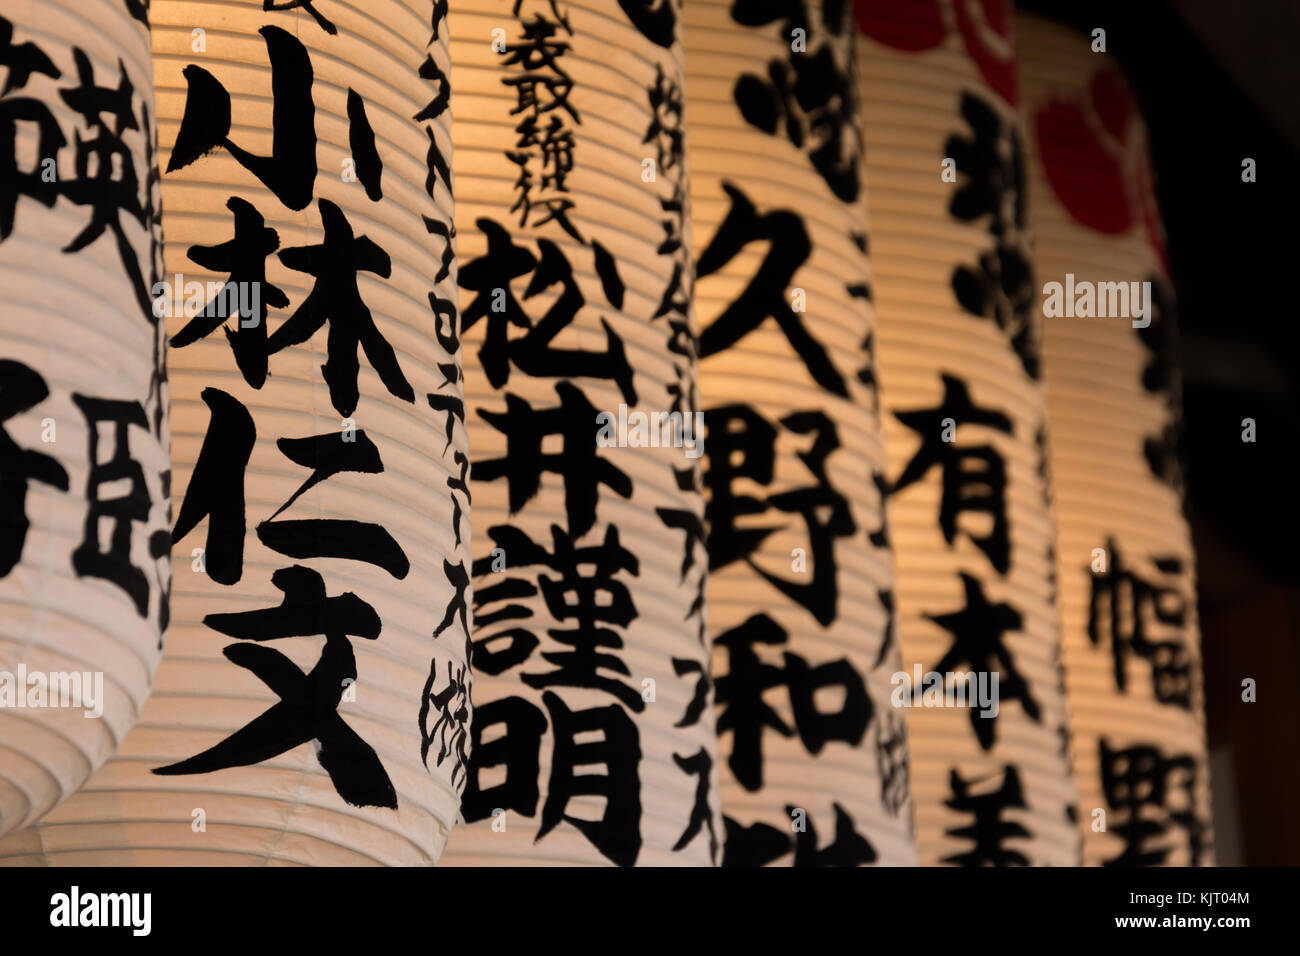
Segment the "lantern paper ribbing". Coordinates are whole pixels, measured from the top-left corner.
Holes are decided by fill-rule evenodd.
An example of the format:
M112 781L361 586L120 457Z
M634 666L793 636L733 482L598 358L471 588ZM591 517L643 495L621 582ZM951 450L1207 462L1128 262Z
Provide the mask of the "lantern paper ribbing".
M1009 5L999 0L859 0L858 64L865 142L881 387L890 474L889 518L894 533L905 678L894 690L907 709L921 863L1067 865L1079 862L1059 653L1060 626L1054 602L1053 529L1045 468L1046 401L1038 377L1035 293L1026 231L1022 136L1015 112L1016 86ZM950 693L924 688L944 679Z
M1178 389L1171 353L1176 324L1143 121L1125 81L1108 56L1092 52L1090 38L1041 17L1024 17L1017 42L1022 70L1037 275L1043 286L1044 375L1050 412L1066 680L1085 863L1196 865L1213 862L1192 547L1182 508L1177 449Z
M167 652L143 718L116 759L38 829L11 837L2 853L29 861L126 864L416 864L436 861L457 813L468 746L468 497L451 239L446 37L433 0L316 3L314 10L263 11L262 5L155 0L152 10L167 219L165 308L170 314L176 513L172 619Z
M150 290L160 268L159 204L148 21L119 2L62 1L7 6L0 20L5 82L0 101L0 135L9 167L0 171L0 268L4 318L0 344L0 834L32 822L80 786L113 753L138 716L158 661L167 611L167 416L162 323L152 313Z
M684 13L701 364L701 390L707 429L705 477L710 569L709 597L728 864L914 864L906 735L902 713L889 707L889 678L900 666L892 612L893 584L881 495L884 461L871 355L872 316L865 238L855 234L865 200L850 63L853 35L847 5L830 2L786 5L791 12L765 14L765 5L691 0ZM793 97L774 86L777 76L798 88Z
M454 135L468 420L471 435L476 541L474 754L462 809L468 827L453 834L444 863L708 865L718 854L715 736L709 686L697 429L680 98L682 74L676 3L461 0L449 15L459 113ZM664 413L677 416L663 430L639 417Z

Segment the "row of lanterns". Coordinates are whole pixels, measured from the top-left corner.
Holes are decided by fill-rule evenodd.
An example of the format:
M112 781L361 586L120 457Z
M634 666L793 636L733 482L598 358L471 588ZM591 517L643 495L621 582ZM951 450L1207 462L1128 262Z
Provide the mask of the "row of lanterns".
M808 0L776 6L713 0L486 0L307 4L279 10L249 3L44 0L11 24L3 105L14 130L15 187L0 211L0 273L12 299L1 331L0 672L29 675L0 715L0 860L7 864L1032 865L1210 863L1212 855L1191 545L1181 509L1173 305L1142 120L1122 77L1081 35L993 0ZM1073 310L1076 290L1130 291L1125 313L1043 312L1050 282ZM75 679L84 707L26 706L34 680L66 696Z

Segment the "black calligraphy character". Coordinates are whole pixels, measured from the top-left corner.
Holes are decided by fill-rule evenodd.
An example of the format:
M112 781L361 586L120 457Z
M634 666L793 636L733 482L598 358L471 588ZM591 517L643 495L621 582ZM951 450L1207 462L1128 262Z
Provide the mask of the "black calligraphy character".
M950 200L950 213L956 218L970 223L988 215L995 248L979 255L975 268L963 264L955 267L950 284L961 307L972 315L991 320L1007 335L1027 374L1036 380L1039 376L1040 348L1032 316L1036 305L1033 273L1026 242L1026 177L1022 143L1014 124L1004 123L989 105L968 92L962 94L961 111L973 134L970 140L952 135L945 144L945 156L953 158L966 179Z
M577 828L599 852L618 866L634 866L642 844L640 825L642 811L639 772L641 753L637 726L618 704L573 711L554 692L545 691L542 698L551 718L554 738L551 773L537 837L539 841L563 821ZM568 803L576 796L604 797L605 805L600 820L589 820L568 814ZM606 773L577 772L580 767L588 771L593 766L605 766ZM588 739L592 733L599 733L599 740Z
M647 92L652 118L642 141L643 145L652 141L656 144L658 169L666 173L677 167L683 154L684 144L684 103L681 85L664 71L662 64L656 63L656 75L654 84Z
M963 779L954 768L950 770L951 797L944 804L957 813L969 813L974 818L969 825L946 830L945 834L955 838L972 840L970 850L944 858L942 862L971 867L984 866L1028 866L1026 855L1003 845L1007 839L1032 836L1027 829L1017 822L1002 819L1002 814L1011 809L1026 809L1019 772L1015 766L1006 764L1001 784L996 791L971 793L972 785L983 782L976 778Z
M452 523L455 536L455 544L458 548L463 540L461 526L462 518L471 501L471 493L468 485L469 459L463 452L456 450L453 454L453 461L459 468L459 475L449 475L446 480L453 506Z
M466 784L461 803L462 814L467 824L489 818L498 810L513 810L529 818L535 814L539 797L539 772L541 739L548 726L547 718L538 707L523 698L515 695L475 706L471 726L472 745ZM480 778L485 770L504 767L504 780L486 789L480 789ZM500 732L491 729L503 727Z
M312 87L314 76L308 51L299 40L281 28L268 25L258 31L264 39L271 65L272 123L273 142L271 156L254 156L229 139L232 121L230 94L211 73L192 63L182 70L188 85L185 109L166 172L184 168L219 147L223 147L292 211L303 210L312 200L317 167Z
M442 620L434 631L434 638L439 637L459 617L461 625L461 632L468 638L471 631L467 621L468 607L467 591L470 583L470 574L463 563L452 564L444 558L443 570L446 581L453 587L453 598L449 602Z
M728 671L715 679L718 736L731 732L734 740L728 763L737 781L748 790L755 791L763 786L762 733L769 728L788 738L795 733L762 697L767 690L783 686L788 688L789 700L799 737L808 752L818 755L828 741L842 741L856 747L865 733L873 710L863 679L845 658L810 668L803 657L785 651L783 668L762 662L755 649L757 645L780 646L787 642L788 634L766 614L759 613L717 638L715 644L728 652ZM839 710L824 713L817 705L817 693L828 688L838 688Z
M686 828L672 848L674 852L679 852L687 847L706 825L709 833L709 860L716 860L719 844L709 803L709 780L713 762L706 748L702 747L688 758L674 752L673 759L677 766L686 774L698 778L691 814Z
M697 276L703 278L721 269L752 242L769 242L768 252L749 284L699 337L700 357L707 357L728 348L753 331L769 317L775 321L818 384L834 394L847 398L847 387L823 346L810 335L798 315L783 296L796 271L808 260L812 246L804 222L794 211L780 210L759 214L746 195L730 182L723 182L723 188L730 198L731 208L698 261Z
M1096 646L1108 639L1111 645L1114 667L1115 687L1124 694L1128 686L1127 661L1132 652L1151 663L1155 697L1159 702L1190 709L1192 705L1192 660L1181 633L1186 623L1186 601L1176 586L1162 586L1148 582L1126 567L1114 539L1107 539L1107 549L1110 559L1108 570L1091 572L1088 631L1091 642ZM1154 558L1156 569L1168 575L1181 575L1183 564L1177 557ZM1174 640L1155 640L1148 636L1149 622L1173 629L1176 635Z
M559 59L572 48L567 41L556 38L557 24L537 14L531 19L520 23L523 33L521 40L507 46L502 61L502 67L521 66L523 73L516 75L508 75L502 79L503 84L516 90L518 105L510 111L513 116L527 111L534 120L543 113L563 109L579 125L582 121L576 109L568 100L573 86L572 79L560 65ZM544 102L539 94L539 86L549 99Z
M637 401L632 372L621 339L606 319L601 319L607 346L604 352L553 347L554 340L571 325L586 302L574 276L572 266L558 246L546 239L537 240L538 256L514 242L507 231L491 219L483 218L476 221L488 240L488 253L461 268L458 285L477 294L462 314L462 329L469 330L482 318L487 317L487 330L479 355L490 384L499 390L508 382L511 362L527 375L559 378L590 377L615 380L629 406ZM532 273L522 297L525 301L559 286L561 291L535 325L510 287L511 280ZM606 295L622 302L622 285L610 257L598 246L593 253ZM512 341L508 336L511 325L528 331Z
M179 542L205 517L209 518L204 550L203 567L210 578L220 584L231 585L241 580L246 526L245 501L245 471L257 437L254 421L244 405L226 392L210 387L201 391L201 398L209 408L210 420L172 535L173 542Z
M434 692L437 664L435 659L423 691L419 719L421 734L421 758L427 767L431 747L437 741L436 765L441 766L449 756L456 758L451 775L452 786L456 787L458 778L463 778L467 771L468 756L466 746L469 735L470 710L470 696L468 666L463 664L454 667L450 660L446 662L447 687L440 691ZM430 711L438 714L431 727L429 724Z
M673 725L680 728L696 725L707 707L712 689L711 677L702 662L695 660L673 657L672 662L676 675L680 677L693 673L699 675L692 698L688 704L682 718Z
M679 580L685 581L696 560L695 553L697 544L704 544L706 537L704 523L701 516L693 510L657 507L655 510L662 523L667 527L684 532L683 560Z
M170 340L173 348L184 348L212 333L230 317L236 320L235 328L224 330L239 369L246 382L257 390L263 386L268 373L267 307L287 308L289 300L283 291L266 280L266 259L278 249L280 241L276 230L265 225L264 217L252 204L236 196L231 196L225 205L234 215L234 234L232 239L213 246L193 245L188 248L188 257L203 268L228 273L228 282L210 303ZM256 308L251 315L243 315L251 304L243 301L245 290L255 299Z
M504 478L508 480L510 514L515 514L538 493L542 472L554 473L563 479L565 486L565 505L569 531L576 540L594 526L598 487L603 484L625 499L632 497L632 482L627 474L596 453L596 409L575 385L566 381L554 386L561 402L558 407L533 409L525 399L506 393L506 412L478 411L479 416L506 436L507 448L505 457L475 463L474 469L480 481L492 481ZM542 451L544 440L552 434L562 438L561 451L546 453Z
M493 583L476 583L473 594L475 639L473 645L474 666L477 672L495 676L527 660L540 641L532 631L520 626L513 626L497 631L489 631L498 624L526 620L533 616L533 612L526 604L512 603L537 595L537 587L526 578L508 577L501 581ZM531 554L537 547L521 529L506 524L488 528L488 535L496 546L493 554L474 560L473 575L477 582L493 572L493 555L511 553L510 549ZM503 641L509 642L503 647L494 646Z
M452 395L440 395L431 393L426 395L427 402L432 409L446 413L444 434L446 442L443 451L444 455L450 447L453 439L455 425L458 421L464 428L465 418L465 412L464 401L460 397Z
M804 149L805 138L811 140L808 158L836 197L845 202L855 202L860 190L858 171L860 148L852 119L855 110L854 87L850 73L838 63L833 45L824 39L814 52L792 51L785 60L769 60L766 79L748 72L739 76L732 95L746 122L772 136L783 122L785 136L796 149ZM763 26L784 18L787 37L795 29L803 30L806 37L808 25L806 10L799 0L783 2L734 3L730 12L735 21L750 26ZM847 7L841 2L822 4L823 24L833 36L843 34Z
M434 283L440 283L449 275L451 265L455 259L455 245L452 241L457 235L454 224L442 221L426 216L422 216L427 232L431 235L435 235L443 239L443 251L440 258L438 273L434 277ZM434 293L429 293L430 303L436 314L439 308L434 303L436 298ZM450 305L449 300L438 300L440 302L446 302Z
M121 78L116 89L95 85L93 67L87 55L78 48L74 52L80 86L60 91L60 96L71 109L81 115L92 136L75 138L74 176L62 183L61 194L75 204L90 207L91 221L62 251L73 254L90 245L107 231L114 237L120 258L143 314L155 322L151 289L141 270L139 258L120 220L123 212L144 228L148 228L133 151L122 138L126 131L140 129L133 107L135 92L124 67L119 60Z
M410 570L409 559L389 531L379 524L348 519L327 519L275 520L305 492L319 483L341 472L382 474L384 467L377 448L363 430L358 430L349 439L345 433L331 433L299 439L283 438L277 440L277 446L284 455L298 465L312 469L312 473L285 503L270 518L258 524L257 533L262 543L273 550L298 560L316 557L339 558L364 562L382 568L398 580L404 579Z
M268 350L273 354L285 348L307 342L328 321L327 360L321 367L335 409L346 418L355 411L359 398L357 379L359 372L358 350L360 346L390 394L413 404L416 394L400 368L396 353L376 327L372 314L358 293L358 272L366 271L387 278L391 275L391 257L367 236L355 236L351 224L336 204L321 198L319 205L324 233L323 243L286 249L279 253L280 260L290 269L311 275L316 279L311 292L268 340Z
M626 628L638 613L626 584L614 578L620 571L632 576L639 575L639 563L635 555L621 546L616 526L608 525L601 545L574 547L574 539L556 524L551 526L554 551L548 555L543 548L518 540L506 551L519 566L539 564L556 572L559 576L538 575L538 585L553 620L573 623L573 627L548 629L549 637L571 650L542 652L541 657L557 669L548 672L523 674L521 680L530 687L581 687L608 692L637 714L646 708L641 693L617 679L597 673L602 670L629 676L628 666L615 655L601 652L600 648L622 649L623 641L616 630L603 624ZM591 576L582 574L582 568L592 568Z
M552 115L544 130L538 145L543 161L542 188L568 193L567 177L574 167L574 136L558 116ZM539 227L555 218L555 213L552 209L546 218L537 220L535 226Z
M0 578L7 576L20 561L30 524L26 510L26 498L29 481L37 481L65 492L69 490L69 477L63 466L52 456L36 451L22 449L3 426L4 422L31 409L50 395L44 379L36 371L12 359L0 359Z
M962 572L965 601L964 610L945 614L924 614L927 618L954 635L950 648L932 670L942 674L964 670L968 671L973 682L980 673L997 673L999 677L997 698L1001 701L1019 700L1027 716L1036 721L1040 721L1040 709L1025 680L1016 668L1011 654L1003 641L1005 633L1021 630L1023 618L1019 611L1004 603L991 604L985 597L979 579ZM987 751L993 746L996 733L996 713L988 715L978 708L970 707L970 718L973 730L982 748Z
M222 652L229 661L252 672L280 698L279 702L239 730L211 748L178 763L153 769L153 773L163 775L198 774L264 762L310 741L315 743L317 758L341 798L350 805L398 809L396 791L376 752L343 720L337 710L343 694L358 676L352 644L338 631L330 631L317 664L306 675L288 657L270 647L248 643L229 645Z
M57 153L66 143L66 138L48 105L33 97L11 97L8 93L25 86L34 73L56 78L62 74L39 46L32 42L13 44L13 24L0 16L0 66L8 68L0 100L0 240L7 238L13 231L18 198L25 195L49 207L53 207L58 199L60 187L56 176L45 176L46 170L57 170ZM17 146L19 123L33 123L37 129L36 163L30 171L20 170Z
M979 535L967 532L968 537L986 555L998 573L1005 574L1010 566L1010 541L1006 505L1007 474L1004 459L993 445L961 446L955 440L955 433L949 431L963 425L976 425L1011 434L1014 426L1004 413L973 404L964 381L948 374L943 374L944 398L938 407L894 412L897 419L921 437L920 445L892 486L890 493L895 494L924 477L935 464L941 465L943 486L940 509L940 527L947 542L951 544L958 530L958 516L965 511L987 516L991 526L987 534Z
M834 538L852 535L857 530L846 500L830 486L825 469L826 458L840 445L834 423L822 412L795 412L783 418L780 424L793 433L814 435L812 448L797 455L816 480L816 484L770 495L766 500L735 493L734 483L743 478L768 486L774 477L776 429L749 406L731 405L705 411L705 422L709 437L704 483L710 492L705 510L711 570L742 559L778 590L807 609L823 627L835 619L838 605L837 568L834 551ZM779 525L740 527L740 519L765 513L771 509L800 515L805 524L813 560L812 580L806 584L791 582L760 567L752 557L762 543Z
M150 590L149 578L131 562L132 523L148 521L151 504L142 466L131 454L129 432L131 425L148 431L148 421L141 403L87 397L74 392L72 399L86 418L88 437L86 500L87 506L83 541L72 554L73 567L79 576L103 578L117 585L131 597L141 618L146 615ZM111 425L111 454L102 457L100 424ZM108 518L112 528L107 552L101 549L100 522ZM112 498L100 498L106 488L118 487L124 481L126 489Z
M1190 865L1199 865L1204 850L1205 826L1196 811L1196 761L1189 753L1166 757L1156 747L1143 745L1113 750L1103 737L1099 748L1103 791L1109 806L1121 816L1121 821L1111 828L1125 840L1124 849L1119 855L1103 863L1108 866L1141 866L1164 865L1171 849L1167 846L1148 846L1148 841L1162 837L1173 822L1185 831L1189 845Z
M854 820L839 803L832 804L835 816L835 839L823 849L818 847L817 833L810 816L807 820L805 828L796 832L794 866L841 867L854 867L874 863L878 857L873 845L856 831ZM794 806L786 806L786 812L791 815L797 810Z
M418 113L413 118L420 122L431 121L438 118L446 110L450 103L451 87L449 77L435 62L431 55L426 54L426 58L418 70L418 74L421 78L438 84L438 90L433 99Z

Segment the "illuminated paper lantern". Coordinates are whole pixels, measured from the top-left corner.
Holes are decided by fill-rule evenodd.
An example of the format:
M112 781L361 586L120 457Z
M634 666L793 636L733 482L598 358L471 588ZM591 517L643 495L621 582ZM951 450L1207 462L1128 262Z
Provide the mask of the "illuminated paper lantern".
M474 745L463 808L466 829L452 834L443 864L531 864L710 865L720 853L715 744L708 666L697 415L681 97L682 66L677 3L461 0L449 14L458 114L453 136L466 378L475 532Z
M1086 864L1196 865L1213 863L1193 552L1183 509L1177 440L1180 425L1179 384L1172 356L1176 322L1144 125L1134 97L1110 57L1093 51L1091 38L1041 17L1024 17L1016 40L1023 71L1025 125L1037 278L1042 290L1044 370L1050 417L1066 684L1071 715L1071 742Z
M262 5L156 0L152 6L167 243L160 307L169 317L176 517L169 644L143 717L115 759L43 825L10 838L0 854L29 862L118 864L418 864L436 861L456 817L468 750L469 525L455 279L452 267L446 33L436 2L317 3L301 9L262 10Z
M709 626L713 636L726 864L915 864L904 715L889 705L889 678L901 667L893 617L893 576L881 495L885 464L872 354L873 316L864 222L866 197L851 68L853 34L849 7L835 2L771 5L693 0L684 9L689 156L701 362L700 384L707 434L704 477L709 535Z
M1060 663L1060 624L1055 604L1053 529L1046 472L1046 402L1039 375L1036 299L1025 210L1023 135L1017 117L1010 5L1000 0L863 0L855 5L859 29L857 69L862 108L884 428L889 459L889 518L894 535L903 663L894 691L907 713L920 862L927 865L1071 865L1080 860Z
M148 21L120 1L54 0L39 4L8 4L0 15L0 43L5 79L0 111L0 273L4 302L0 331L0 835L33 822L85 782L114 751L138 717L161 653L167 610L169 500L166 489L168 433L163 324L152 313L150 290L161 266L153 91Z

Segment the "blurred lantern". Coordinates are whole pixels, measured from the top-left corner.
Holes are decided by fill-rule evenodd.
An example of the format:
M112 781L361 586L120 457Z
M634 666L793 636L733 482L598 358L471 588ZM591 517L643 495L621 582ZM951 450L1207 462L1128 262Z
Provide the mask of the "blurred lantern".
M475 521L475 743L462 810L468 826L450 841L445 863L710 864L719 853L714 732L704 617L703 503L698 487L700 436L694 389L696 360L690 322L691 275L681 114L682 64L676 1L460 0L449 17L460 116L454 134L466 371Z
M895 687L896 701L907 707L920 861L924 864L995 865L1070 865L1079 859L1060 661L1060 626L1055 601L1053 529L1046 471L1046 402L1039 378L1036 297L1026 225L1023 142L1017 115L1010 5L1000 0L860 0L855 7L861 35L857 47L866 159L881 385L890 486L889 515L895 542L904 669Z
M771 5L692 0L684 10L693 227L697 257L702 397L708 426L704 477L710 570L709 597L728 864L914 864L904 715L889 706L889 678L900 666L893 619L893 577L882 500L884 462L872 356L872 312L864 222L865 191L850 65L853 37L849 8L833 1Z
M148 694L166 624L168 567L167 420L163 325L152 312L150 290L161 264L152 72L147 18L117 0L55 0L38 4L8 4L0 18L0 54L5 77L0 106L0 282L5 300L0 339L0 835L34 821L77 788L117 749Z
M31 862L116 864L427 863L437 859L457 812L468 749L468 497L451 239L446 38L438 4L376 0L263 11L261 4L155 0L152 7L167 219L166 274L158 295L170 322L176 512L171 631L153 696L123 750L81 792L36 828L9 838L2 855Z
M1143 120L1126 82L1107 57L1092 52L1091 38L1040 17L1024 17L1019 30L1037 276L1042 288L1044 371L1050 414L1066 678L1085 863L1191 865L1212 863L1208 780L1191 541L1183 512L1179 463L1180 391L1173 351L1176 322Z

